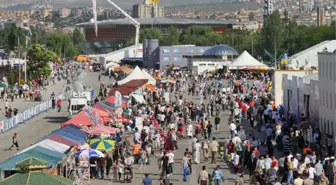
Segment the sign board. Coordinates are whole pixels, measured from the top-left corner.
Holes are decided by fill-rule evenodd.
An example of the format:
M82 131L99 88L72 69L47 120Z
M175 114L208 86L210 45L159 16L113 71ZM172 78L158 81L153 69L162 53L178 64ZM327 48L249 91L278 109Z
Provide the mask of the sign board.
M116 91L115 94L115 107L119 108L122 107L122 96L120 92L118 91Z

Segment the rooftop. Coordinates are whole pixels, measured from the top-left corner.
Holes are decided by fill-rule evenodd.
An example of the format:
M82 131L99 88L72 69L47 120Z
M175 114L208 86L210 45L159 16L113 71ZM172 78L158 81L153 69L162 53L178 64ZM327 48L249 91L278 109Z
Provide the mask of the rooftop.
M211 20L191 19L172 18L168 17L159 17L157 18L135 18L139 23L140 21L140 25L186 25L190 24L199 25L220 25L233 24L237 24L237 23L226 21ZM109 19L111 20L106 20L98 21L97 24L102 26L105 25L131 25L132 23L127 19ZM93 26L94 23L90 22L85 22L87 23L80 23L75 26L77 26L81 27L86 26Z

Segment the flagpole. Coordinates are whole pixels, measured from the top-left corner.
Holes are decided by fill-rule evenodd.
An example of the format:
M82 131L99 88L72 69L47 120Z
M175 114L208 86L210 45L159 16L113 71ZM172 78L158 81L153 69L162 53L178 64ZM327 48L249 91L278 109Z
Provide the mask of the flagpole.
M24 77L25 81L24 79L25 83L27 83L27 54L25 54L25 58L24 61L25 59L24 64Z

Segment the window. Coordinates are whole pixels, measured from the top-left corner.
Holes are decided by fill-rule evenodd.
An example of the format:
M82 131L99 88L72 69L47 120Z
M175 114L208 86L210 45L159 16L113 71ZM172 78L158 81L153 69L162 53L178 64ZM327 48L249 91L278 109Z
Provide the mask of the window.
M170 60L170 56L164 56L163 59L165 61L169 61Z
M200 66L206 66L206 64L202 63L200 64L198 65Z
M174 48L174 53L180 53L180 48Z
M204 48L199 48L198 51L200 53L204 53Z
M174 61L178 61L182 59L181 58L180 56L174 56Z
M190 48L186 51L189 53L194 53L194 49L192 48Z
M168 48L164 48L163 51L163 53L170 53L170 49Z
M208 66L215 66L215 64L208 64Z

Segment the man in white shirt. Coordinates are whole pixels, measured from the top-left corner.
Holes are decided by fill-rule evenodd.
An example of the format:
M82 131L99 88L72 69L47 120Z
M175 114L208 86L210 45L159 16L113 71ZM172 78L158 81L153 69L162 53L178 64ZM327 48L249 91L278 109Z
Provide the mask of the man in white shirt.
M191 139L193 135L193 126L190 122L187 127L187 135L189 139Z
M236 132L236 124L232 122L229 127L230 128L231 138L233 138L233 137Z
M170 171L169 169L170 174L169 172L168 176L171 176L173 174L174 164L174 155L172 151L170 149L169 153L166 154L166 155L168 158L168 163Z
M195 150L195 163L198 164L200 163L200 158L201 144L200 145L199 140L196 140L195 147L194 146Z
M311 166L313 165L311 164L307 164L308 168L308 178L312 179L313 180L314 180L315 168Z

